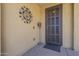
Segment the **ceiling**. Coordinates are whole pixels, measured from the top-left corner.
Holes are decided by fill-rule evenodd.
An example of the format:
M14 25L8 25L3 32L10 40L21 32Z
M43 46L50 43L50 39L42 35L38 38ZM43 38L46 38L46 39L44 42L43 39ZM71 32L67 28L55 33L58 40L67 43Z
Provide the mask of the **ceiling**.
M37 3L40 7L41 5L41 7L50 5L50 6L58 4L56 3Z
M49 4L53 4L51 3L36 3L41 6L45 6Z

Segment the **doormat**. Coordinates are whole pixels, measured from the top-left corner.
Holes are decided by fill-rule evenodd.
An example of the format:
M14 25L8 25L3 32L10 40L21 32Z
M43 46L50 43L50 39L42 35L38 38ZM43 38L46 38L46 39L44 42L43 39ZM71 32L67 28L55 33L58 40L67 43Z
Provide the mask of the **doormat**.
M60 50L61 46L57 45L45 45L44 48L50 49L55 51L60 52Z

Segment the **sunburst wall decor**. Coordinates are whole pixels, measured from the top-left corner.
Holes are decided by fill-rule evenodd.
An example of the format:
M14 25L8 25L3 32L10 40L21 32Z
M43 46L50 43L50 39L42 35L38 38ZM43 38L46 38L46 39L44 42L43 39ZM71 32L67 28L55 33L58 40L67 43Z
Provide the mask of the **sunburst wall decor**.
M32 14L30 10L24 6L20 8L19 11L19 16L24 22L25 23L30 23L32 20Z

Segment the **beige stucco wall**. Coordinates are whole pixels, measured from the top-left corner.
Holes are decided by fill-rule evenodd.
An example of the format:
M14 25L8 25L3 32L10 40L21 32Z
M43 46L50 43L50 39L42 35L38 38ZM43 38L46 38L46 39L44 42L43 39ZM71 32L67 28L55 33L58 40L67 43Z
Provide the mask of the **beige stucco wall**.
M71 10L72 8L71 4L63 4L63 46L67 48L71 48L72 44L71 46L72 42L72 14L71 16L72 12Z
M75 3L77 4L74 4L74 49L77 51L79 51L79 4Z
M63 47L70 48L71 48L71 42L72 38L71 40L72 36L71 37L72 31L71 33L72 29L71 27L72 25L71 21L72 23L71 14L71 4L66 3L68 4L63 4L62 17L62 24L63 28L62 26L63 33L63 37L62 35L63 41ZM41 7L42 8L41 13L42 16L41 17L42 26L41 33L41 42L45 43L45 8L46 8L57 5L59 4L55 4L51 3L53 4L48 4Z
M0 5L0 56L1 54L1 3Z
M2 49L4 49L3 52L8 53L5 55L21 55L27 51L31 48L35 46L39 41L39 31L37 25L37 23L40 19L40 9L38 5L36 4L2 4L2 30L3 28L2 33L2 40L3 42L2 47L3 45ZM31 11L33 15L33 19L31 23L29 24L25 23L27 24L23 23L23 22L19 16L19 8L20 10L21 6L25 6L24 5L31 10ZM34 40L33 42L33 38L36 38L35 42ZM35 28L33 31L33 26L35 26Z

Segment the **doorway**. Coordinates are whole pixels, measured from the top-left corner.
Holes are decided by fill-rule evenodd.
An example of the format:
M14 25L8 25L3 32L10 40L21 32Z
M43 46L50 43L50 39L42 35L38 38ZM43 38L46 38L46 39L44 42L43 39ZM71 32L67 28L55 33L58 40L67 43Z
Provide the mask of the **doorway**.
M45 29L46 35L46 43L45 47L51 49L58 51L60 51L60 47L62 46L62 4L58 5L57 5L53 7L46 8L45 12L45 16L46 22L45 21L46 31Z

